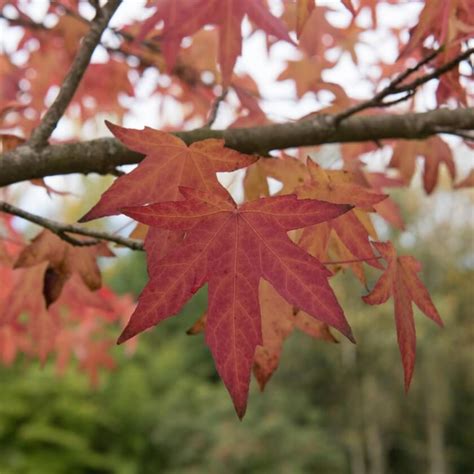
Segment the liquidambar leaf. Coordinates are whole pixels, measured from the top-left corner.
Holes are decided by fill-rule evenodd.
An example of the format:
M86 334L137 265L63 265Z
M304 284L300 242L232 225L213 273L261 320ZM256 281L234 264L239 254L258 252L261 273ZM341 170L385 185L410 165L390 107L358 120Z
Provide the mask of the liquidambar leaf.
M179 186L198 188L209 192L226 193L217 180L216 173L230 171L246 167L258 160L257 156L246 155L224 147L224 140L208 139L193 143L188 147L179 137L147 127L143 130L129 129L114 125L106 121L106 125L117 138L131 150L144 154L146 158L131 172L118 178L102 196L100 200L80 221L82 222L106 216L121 214L121 208L179 199Z
M423 184L426 194L430 194L434 189L438 181L439 169L441 164L445 165L452 180L456 178L456 169L455 164L450 147L439 136L433 136L421 141L406 141L400 140L394 147L389 167L398 169L402 178L409 184L416 170L416 159L419 155L424 158Z
M194 143L189 147L179 138L167 133L149 128L142 130L127 129L106 122L107 126L118 139L130 149L146 155L145 159L130 173L118 178L102 196L100 200L80 221L82 222L106 216L120 214L123 207L130 206L137 206L151 203L177 200L181 198L178 187L185 186L225 195L226 191L219 183L216 177L216 172L224 172L246 167L258 160L257 156L246 155L224 147L224 140L208 139ZM177 242L169 232L153 229L147 236L146 243L147 253L161 257Z
M377 282L371 293L363 297L364 302L373 305L383 304L392 295L394 300L395 320L396 325L398 342L404 370L405 390L408 390L412 378L415 361L416 347L416 334L413 313L412 300L425 315L442 327L443 323L436 309L426 288L416 274L421 271L421 265L413 256L402 256L398 257L395 249L391 243L376 242L373 244L388 264L385 271Z
M259 199L237 207L232 199L188 188L179 188L186 200L153 204L148 206L122 209L124 213L148 225L175 231L186 231L186 236L180 245L172 250L158 262L149 282L140 296L137 307L119 340L119 344L178 312L192 295L207 282L209 299L208 316L206 327L206 341L211 350L219 373L231 395L238 415L242 418L246 408L251 370L257 345L263 345L258 292L260 278L267 280L288 302L337 329L352 340L352 334L343 312L327 280L331 274L320 262L293 243L285 232L331 219L351 209L348 205L332 204L315 200L299 200L293 195Z

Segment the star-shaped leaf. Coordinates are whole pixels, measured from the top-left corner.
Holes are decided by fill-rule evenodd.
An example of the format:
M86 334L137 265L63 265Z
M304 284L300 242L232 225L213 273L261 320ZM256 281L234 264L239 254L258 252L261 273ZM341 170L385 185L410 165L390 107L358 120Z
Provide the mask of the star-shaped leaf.
M402 178L409 184L415 172L416 166L416 159L419 156L424 158L423 184L426 194L430 194L434 189L438 180L439 168L442 163L446 165L451 179L454 180L456 176L456 170L454 161L450 147L442 139L437 136L432 136L423 141L398 141L394 148L389 167L398 169Z
M271 377L278 367L284 342L296 328L316 339L320 339L332 342L337 342L329 329L328 325L311 316L307 313L296 308L283 299L267 281L261 280L259 293L262 318L262 332L263 344L256 349L253 370L262 392Z
M125 208L124 213L148 225L175 231L186 231L186 236L180 245L172 250L158 262L149 282L140 296L137 308L119 339L122 342L178 312L192 295L207 282L209 299L206 339L214 358L218 372L232 396L239 418L245 414L250 376L256 346L262 344L262 336L258 290L260 278L264 278L290 303L340 331L352 340L351 330L327 280L331 274L319 261L294 244L285 232L331 219L349 210L352 206L332 204L314 200L299 200L293 195L265 198L249 202L238 208L231 198L182 187L183 201L159 203L143 207Z

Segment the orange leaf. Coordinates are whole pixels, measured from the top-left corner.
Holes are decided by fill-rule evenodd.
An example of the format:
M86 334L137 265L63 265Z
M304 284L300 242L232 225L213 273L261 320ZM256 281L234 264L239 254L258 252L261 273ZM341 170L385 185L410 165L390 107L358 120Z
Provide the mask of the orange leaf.
M262 336L263 344L256 348L253 371L262 391L279 364L283 343L296 327L314 338L333 342L337 342L330 331L328 325L308 314L295 308L279 295L272 285L264 280L260 280L259 295L262 323Z
M102 256L109 257L114 255L103 242L93 246L82 247L74 246L64 241L50 231L45 229L33 239L32 243L23 250L15 262L15 268L28 268L43 262L48 262L48 268L45 273L43 285L43 291L47 305L55 301L59 296L65 282L73 273L77 273L88 287L92 290L97 290L101 285L101 277L99 268L96 262L97 258Z
M310 198L340 204L350 204L362 209L373 210L374 205L384 200L388 196L375 193L369 189L353 183L351 174L342 170L334 171L326 171L309 159L307 165L311 178L310 182L297 188L296 192L300 198ZM366 228L357 215L353 210L330 221L328 225L335 231L347 249L357 258L377 268L382 268L377 260L373 259L374 255L369 240L369 234ZM305 230L305 239L309 238L308 233L313 231L317 239L319 231L319 226L314 226L310 229Z
M404 371L405 389L408 390L414 370L416 347L416 337L412 305L412 300L425 315L442 327L443 323L436 309L426 288L417 275L421 270L421 265L416 259L410 256L402 256L398 257L395 249L391 243L374 242L375 246L387 263L387 267L371 292L362 299L367 303L373 305L383 304L392 296L394 300L395 319L397 331L397 335Z
M315 0L297 0L296 7L296 29L297 37L299 38L308 19L311 13L315 7Z
M389 167L398 169L402 178L409 183L414 174L416 166L416 158L419 156L424 158L423 186L428 195L432 192L438 180L439 168L442 163L445 164L452 179L454 180L456 175L455 164L450 147L438 136L433 136L423 141L406 141L400 140L394 147Z

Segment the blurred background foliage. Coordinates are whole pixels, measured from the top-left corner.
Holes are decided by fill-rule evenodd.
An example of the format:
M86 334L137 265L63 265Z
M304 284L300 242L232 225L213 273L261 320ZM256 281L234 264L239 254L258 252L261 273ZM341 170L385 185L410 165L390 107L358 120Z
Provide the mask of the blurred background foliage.
M58 379L50 362L43 368L24 359L9 368L0 368L0 474L112 473L123 474L169 473L350 473L357 474L414 473L448 474L472 472L474 464L474 413L473 294L474 252L469 218L472 211L472 196L441 192L427 199L411 189L399 195L408 224L405 232L383 236L394 239L405 252L414 255L424 263L423 277L446 324L442 331L417 312L418 351L415 375L409 394L404 395L402 370L395 336L392 304L368 308L359 298L365 291L348 272L331 280L352 325L358 344L328 344L296 333L287 341L280 367L262 395L253 382L247 415L242 422L237 419L231 401L217 375L201 335L192 337L184 334L206 307L206 291L199 292L179 317L170 319L141 337L135 354L129 356L119 347L115 348L118 366L114 372L102 374L99 388L92 390L86 378L71 367L64 377ZM146 280L145 256L134 252L119 259L106 271L108 282L117 292L139 292ZM370 287L377 276L369 274Z

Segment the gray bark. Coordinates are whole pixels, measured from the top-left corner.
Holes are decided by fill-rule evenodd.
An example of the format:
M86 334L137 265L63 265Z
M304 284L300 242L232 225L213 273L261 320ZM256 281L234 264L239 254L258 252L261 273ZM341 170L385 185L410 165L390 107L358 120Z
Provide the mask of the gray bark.
M212 130L207 128L174 133L188 144L208 138L220 138L225 140L226 146L245 153L257 153L262 154L272 150L332 143L375 141L386 139L423 139L431 135L447 131L452 132L474 130L474 108L440 109L422 113L412 113L400 115L354 115L336 126L332 116L324 115L305 121L238 129ZM38 151L28 146L21 146L0 156L0 186L31 179L55 175L78 173L96 173L105 174L112 173L117 166L138 163L143 159L143 155L130 151L114 138L103 138L78 143L51 145Z

